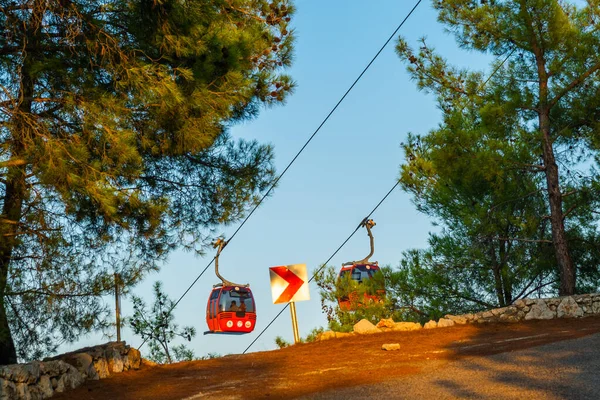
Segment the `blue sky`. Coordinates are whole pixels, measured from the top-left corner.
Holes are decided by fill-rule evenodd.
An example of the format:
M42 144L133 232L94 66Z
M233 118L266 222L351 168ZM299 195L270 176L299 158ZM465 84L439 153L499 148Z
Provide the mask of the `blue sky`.
M220 272L226 279L240 283L250 283L256 300L258 316L257 327L253 333L240 336L206 335L205 308L212 285L219 282L212 266L183 299L174 312L176 321L183 326L193 325L199 333L188 345L200 356L210 353L226 354L242 352L281 309L282 305L273 305L269 283L269 266L305 263L311 273L330 256L396 182L403 157L400 144L409 132L425 133L436 126L441 118L434 97L418 90L394 51L396 37L383 52L283 178L272 196L265 201L222 253L220 260ZM292 21L296 33L295 60L290 72L298 87L286 105L263 110L257 119L232 127L233 136L272 144L275 150L277 170L282 171L417 1L296 0L297 12ZM375 255L371 258L381 265L397 266L404 250L426 247L429 232L435 229L431 220L417 212L408 194L396 189L374 214ZM458 49L452 36L444 32L429 1L423 1L399 32L415 48L420 37L426 36L430 44L455 65L487 71L487 57ZM183 252L175 252L160 272L149 276L132 291L149 303L153 301L151 290L153 282L160 280L169 296L176 301L215 255L211 250L202 258ZM303 337L313 328L326 325L316 286L310 285L311 300L297 303L300 333ZM290 313L286 310L249 351L274 350L276 335L293 342ZM369 253L368 236L361 228L330 263L338 268L344 262L364 257ZM76 343L63 346L58 350L68 351L108 340L92 334ZM121 337L134 347L141 345L141 339L124 328ZM229 238L239 224L219 228L218 232ZM123 297L122 312L131 316L131 300Z

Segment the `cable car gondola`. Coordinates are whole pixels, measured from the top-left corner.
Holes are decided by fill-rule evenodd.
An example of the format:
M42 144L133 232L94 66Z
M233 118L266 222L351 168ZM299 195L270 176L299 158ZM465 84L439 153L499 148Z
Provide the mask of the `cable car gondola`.
M370 254L362 260L343 263L340 271L338 275L338 282L343 279L349 276L351 280L360 284L372 278L380 269L377 261L370 262L369 259L374 253L374 239L370 229L376 225L372 219L367 220L365 217L360 226L366 228L370 241ZM365 303L382 301L385 294L385 287L380 288L373 293L365 293L363 299L358 299L358 293L352 292L345 296L338 298L338 304L342 310L350 310Z
M220 253L227 243L223 239L219 239L214 243L218 250L215 259L215 272L222 282L214 285L208 300L206 314L206 319L209 331L203 333L206 334L216 333L221 334L245 334L253 331L256 323L256 309L254 299L249 284L239 284L233 283L225 279L219 274L218 267L218 260Z

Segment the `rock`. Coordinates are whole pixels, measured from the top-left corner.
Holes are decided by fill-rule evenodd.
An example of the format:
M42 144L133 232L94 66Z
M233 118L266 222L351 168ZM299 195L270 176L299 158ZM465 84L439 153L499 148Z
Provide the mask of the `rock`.
M51 376L49 377L54 377L59 376L67 372L70 368L74 368L70 364L64 363L66 362L59 360L54 361L47 361L40 363L40 374L45 374Z
M52 388L52 383L48 375L42 375L37 385L44 399L52 397L54 393L53 386Z
M119 373L123 371L123 361L119 349L111 346L105 352L109 373Z
M317 335L317 340L319 341L328 340L332 339L336 337L336 333L332 331L325 331Z
M469 314L464 314L460 316L466 319L467 323L471 323L474 322L475 317L474 316L472 313L467 313Z
M64 392L65 390L65 383L63 379L63 376L62 376L56 381L56 385L53 384L55 392L60 393Z
M441 318L437 323L437 327L440 328L446 327L450 327L455 325L455 323L453 320L449 319Z
M524 320L541 319L543 320L555 318L555 312L549 309L544 300L539 299L536 303L532 305L530 310L525 316Z
M592 306L592 313L595 314L600 314L600 302L594 302Z
M591 306L592 302L592 298L588 296L584 296L586 297L583 297L578 300L577 299L577 303L581 303L587 306Z
M392 329L394 331L410 331L415 330L422 329L422 327L420 323L410 322L399 322L395 323Z
M487 319L493 317L494 315L491 311L487 311L482 313L481 312L481 317Z
M144 359L142 357L141 361L141 365L143 365L149 367L153 367L158 365L158 364L150 360Z
M44 398L42 395L41 390L35 385L29 385L26 383L16 383L16 395L15 399L24 400L43 400ZM3 398L5 397L0 397Z
M557 309L557 318L566 318L583 317L583 311L581 308L573 298L569 296L563 299L559 305Z
M73 389L81 385L84 381L83 377L74 367L70 367L69 371L60 376L57 383L55 391L60 393L66 390Z
M516 315L512 315L506 316L506 322L515 323L513 322L518 322L525 316L523 315L518 314Z
M552 306L557 306L561 303L561 299L559 298L551 298L549 299L544 299L544 300L549 307Z
M392 343L394 344L383 344L382 346L382 350L390 351L399 350L400 348L400 344L396 343Z
M93 365L93 360L91 356L87 353L72 353L61 359L71 365L75 367L85 378L94 380L98 380L99 378L98 374Z
M37 385L28 385L29 398L32 400L42 400L46 398L47 398L43 393L39 386Z
M128 365L129 369L133 369L136 370L140 368L141 364L141 355L139 350L134 348L130 348L127 354L128 361Z
M100 379L103 379L109 376L108 364L104 358L99 358L93 362L93 366L97 373Z
M0 368L0 377L4 378L11 381L15 383L24 383L28 384L35 383L39 379L40 373L40 361L35 361L29 364L18 364L8 365Z
M360 334L366 334L379 333L380 331L378 328L369 321L365 319L362 319L362 320L355 324L353 328L354 332Z
M354 333L350 332L335 332L335 338L342 338L352 336L354 336Z
M527 306L525 303L526 302L522 299L518 299L512 304L516 307L519 308L523 308Z
M462 325L467 323L468 322L467 318L463 316L447 315L446 314L445 318L451 320L456 324Z
M16 385L11 381L4 379L0 378L0 399L4 400L4 399L8 400L15 399L17 396L17 392Z
M426 329L438 328L437 327L437 322L433 320L430 320L430 321L425 324L424 324L423 328Z
M390 318L388 319L384 319L380 320L376 326L378 328L384 328L382 327L389 328L393 328L395 324L394 320Z
M506 307L506 309L505 314L512 315L516 315L518 312L519 311L517 307L511 305L511 306Z
M493 314L491 315L497 316L501 315L507 312L508 307L504 307L502 308L492 309L490 312Z
M16 386L16 399L22 399L31 400L31 396L28 389L28 385L25 383L17 383Z

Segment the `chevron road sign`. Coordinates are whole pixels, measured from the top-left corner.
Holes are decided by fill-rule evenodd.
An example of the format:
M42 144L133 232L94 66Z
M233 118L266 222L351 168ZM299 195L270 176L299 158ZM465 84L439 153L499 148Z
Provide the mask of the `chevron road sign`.
M298 325L295 303L297 301L310 300L308 278L305 264L295 264L293 265L270 267L270 275L273 304L288 303L290 308L294 338L294 343L299 343L300 339Z
M305 264L295 264L293 265L270 267L270 277L273 303L276 304L308 300L310 299L309 290L307 270Z

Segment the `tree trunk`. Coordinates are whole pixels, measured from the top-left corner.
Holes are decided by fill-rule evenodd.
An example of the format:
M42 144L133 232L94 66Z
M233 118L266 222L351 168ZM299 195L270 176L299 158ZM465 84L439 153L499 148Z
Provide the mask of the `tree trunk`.
M512 304L512 280L509 272L509 268L507 264L507 254L510 250L510 245L505 241L501 241L499 245L500 272L502 283L502 290L504 298L504 305L506 306Z
M540 124L540 128L543 138L543 156L545 167L546 180L550 209L550 219L552 231L552 236L560 277L559 295L563 296L567 295L571 295L575 293L576 273L569 251L564 224L564 214L562 208L562 194L560 190L558 167L555 160L550 133L550 127L549 110L541 110L539 118Z
M10 168L8 175L2 213L0 216L0 236L2 240L0 240L0 366L17 362L16 352L7 317L5 306L5 294L7 286L8 273L13 251L17 241L17 223L20 219L25 191L25 172L23 166Z
M499 307L503 307L506 305L504 301L503 288L502 280L500 272L501 266L497 259L496 252L494 246L492 242L490 242L490 254L492 266L492 270L494 278L494 285Z
M548 76L543 45L539 46L538 31L531 25L530 34L532 49L535 56L538 74L539 92L538 117L539 129L542 136L542 156L545 169L546 183L549 200L551 226L553 243L560 276L559 296L572 295L575 291L575 269L569 253L564 224L564 214L562 208L562 194L560 190L558 169L553 150L553 141L551 136ZM524 15L528 15L528 11L525 6L525 2L521 0L520 5Z
M26 165L8 167L2 213L0 219L0 364L3 365L17 362L16 350L14 344L6 311L5 293L8 286L9 270L14 250L19 241L19 223L22 217L22 208L27 195L26 182ZM12 133L13 141L10 151L10 156L15 159L23 156L25 152L25 138L32 136L31 125L26 119L31 113L32 107L32 100L35 90L35 79L31 73L32 66L35 61L30 54L24 54L21 71L21 79L19 91L20 104L11 116L13 122ZM24 33L24 42L30 43L33 48L39 43L39 30L42 19L32 17ZM41 6L41 0L36 0L35 10L44 10Z

